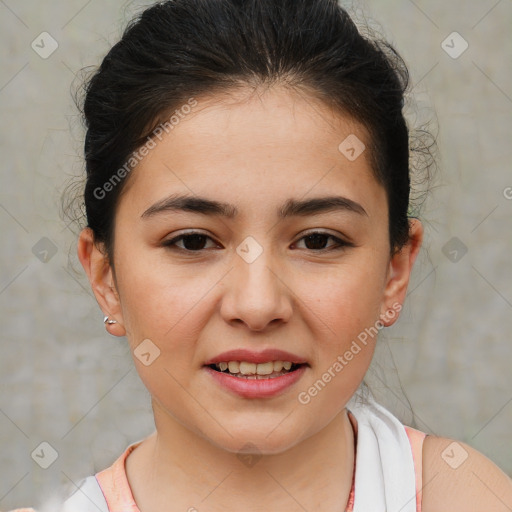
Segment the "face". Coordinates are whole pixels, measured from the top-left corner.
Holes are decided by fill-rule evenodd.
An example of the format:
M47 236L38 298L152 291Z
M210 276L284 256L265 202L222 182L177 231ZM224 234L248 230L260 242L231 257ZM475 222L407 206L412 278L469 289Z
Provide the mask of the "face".
M354 160L350 147L370 146L364 127L310 97L277 87L259 95L240 92L228 98L197 98L199 105L150 151L132 172L119 202L115 223L115 277L84 231L79 243L79 254L103 311L118 322L111 333L127 336L139 375L152 396L156 426L161 430L176 424L226 450L237 452L247 443L255 444L261 453L280 453L324 429L343 408L361 382L372 358L378 327L392 324L397 317L419 242L390 257L387 193L374 178L366 149ZM262 371L279 371L263 362L283 360L297 363L284 376L266 380L231 376L207 366L210 361L244 361L243 370L252 374L258 361ZM357 137L356 146L338 148L348 136ZM167 202L180 196L195 200L182 209L187 200ZM244 354L221 355L232 350L247 350ZM289 354L271 353L277 349Z

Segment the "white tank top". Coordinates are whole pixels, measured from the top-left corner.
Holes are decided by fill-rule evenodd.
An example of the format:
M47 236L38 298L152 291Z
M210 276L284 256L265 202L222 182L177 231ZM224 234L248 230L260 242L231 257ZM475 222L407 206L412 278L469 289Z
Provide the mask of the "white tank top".
M347 403L347 408L357 419L357 432L355 486L353 512L416 512L416 487L415 468L410 443L403 424L370 396L362 404L357 394ZM95 477L91 476L82 481L79 487L63 506L60 512L110 512L100 487Z
M379 404L370 396L367 403L361 404L355 395L347 405L347 409L356 417L358 425L354 500L353 512L417 512L416 491L416 478L415 467L410 442L403 424L387 410Z

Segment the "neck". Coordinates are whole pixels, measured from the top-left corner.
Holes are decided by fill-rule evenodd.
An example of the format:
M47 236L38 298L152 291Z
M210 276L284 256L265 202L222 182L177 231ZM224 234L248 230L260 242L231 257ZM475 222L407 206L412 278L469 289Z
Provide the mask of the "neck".
M175 504L177 510L219 511L304 510L344 511L351 489L354 461L354 441L353 430L345 408L323 429L282 453L269 455L231 453L213 444L208 440L184 427L167 414L155 408L156 432L146 439L126 460L127 475L138 508L147 512L161 510L169 503Z

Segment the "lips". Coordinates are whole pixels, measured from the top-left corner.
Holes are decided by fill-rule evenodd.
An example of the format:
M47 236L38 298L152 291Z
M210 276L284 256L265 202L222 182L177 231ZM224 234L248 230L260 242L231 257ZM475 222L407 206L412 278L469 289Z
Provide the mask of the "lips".
M206 361L203 365L208 366L222 362L237 361L244 361L257 364L260 363L266 363L270 361L288 361L296 365L307 364L307 362L304 358L292 353L277 349L267 349L258 352L245 349L234 349L220 354Z
M309 365L304 358L295 354L275 348L271 348L260 351L256 351L245 349L236 349L221 353L205 362L203 368L220 387L231 393L243 398L253 399L258 398L270 398L281 394L294 385L301 379ZM277 367L280 371L269 372L271 362ZM231 369L235 374L230 373Z
M222 389L233 395L246 399L267 399L281 395L298 383L307 370L307 364L301 364L296 370L288 372L283 375L272 378L268 377L259 379L255 376L252 378L247 378L231 375L214 370L209 366L205 366L204 370L213 380Z

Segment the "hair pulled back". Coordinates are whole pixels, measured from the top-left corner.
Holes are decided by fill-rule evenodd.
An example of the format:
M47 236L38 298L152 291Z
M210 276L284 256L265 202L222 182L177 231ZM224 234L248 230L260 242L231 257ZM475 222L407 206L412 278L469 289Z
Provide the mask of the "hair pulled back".
M119 42L112 47L95 73L84 86L83 113L87 130L85 140L86 183L83 198L87 223L113 263L114 224L116 208L126 180L99 194L144 142L158 125L193 97L228 92L237 87L281 84L313 94L327 104L364 125L371 138L370 153L374 175L386 191L389 210L389 238L392 251L398 250L407 242L409 234L408 213L411 184L409 131L403 113L404 95L409 83L408 70L403 60L388 43L361 34L347 12L334 0L168 0L148 8L130 22Z

